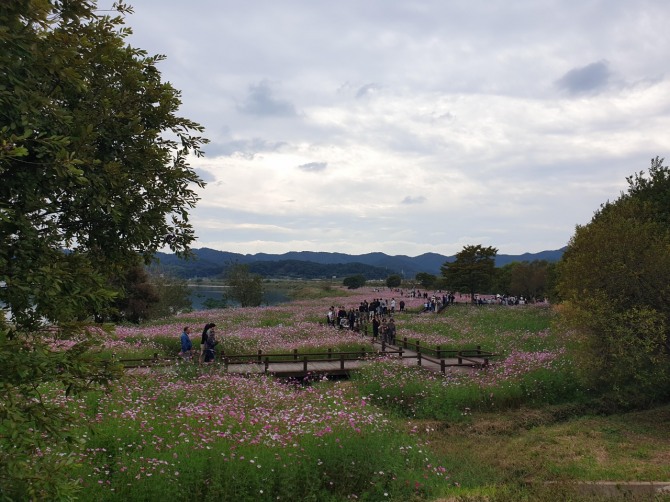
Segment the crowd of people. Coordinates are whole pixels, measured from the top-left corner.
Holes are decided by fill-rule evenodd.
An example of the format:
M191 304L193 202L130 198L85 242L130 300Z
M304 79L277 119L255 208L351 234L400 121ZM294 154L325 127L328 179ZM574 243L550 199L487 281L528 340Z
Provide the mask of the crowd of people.
M347 329L352 331L368 333L368 326L372 325L372 337L388 344L395 344L396 334L396 326L393 316L398 312L404 312L406 303L403 299L396 301L395 296L389 299L375 298L371 301L364 300L356 307L347 308L342 305L336 307L331 305L326 314L326 324L337 329Z
M408 292L398 291L401 299L397 302L394 296L389 299L375 298L371 301L363 300L357 307L331 306L328 310L326 316L327 325L341 330L346 329L357 332L368 333L368 325L371 325L373 338L388 344L395 344L396 338L396 325L393 317L396 312L404 312L406 304L402 298L424 298L423 312L436 312L456 301L455 293L447 293L440 295L430 294L417 290L413 290ZM215 360L216 353L215 348L218 343L216 336L216 323L207 323L203 328L198 359L199 363L209 363ZM185 361L193 361L193 346L190 336L191 330L188 326L183 328L181 335L181 350L178 355ZM525 299L496 295L486 298L478 295L475 300L479 304L487 303L514 304L525 303ZM459 301L464 296L459 293Z

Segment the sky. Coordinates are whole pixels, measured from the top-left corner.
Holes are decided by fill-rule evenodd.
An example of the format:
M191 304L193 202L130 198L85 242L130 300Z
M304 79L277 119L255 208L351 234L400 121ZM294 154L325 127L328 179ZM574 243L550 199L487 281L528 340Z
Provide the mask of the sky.
M664 0L334 0L129 0L135 11L126 17L130 45L167 57L157 66L166 80L183 93L179 114L201 124L209 141L203 158L191 159L190 164L207 184L190 219L198 239L192 246L246 254L314 251L417 256L429 252L452 256L467 245L494 246L502 254L532 253L565 247L578 225L586 225L603 202L616 199L627 188L626 177L649 168L651 157L670 157L670 2Z

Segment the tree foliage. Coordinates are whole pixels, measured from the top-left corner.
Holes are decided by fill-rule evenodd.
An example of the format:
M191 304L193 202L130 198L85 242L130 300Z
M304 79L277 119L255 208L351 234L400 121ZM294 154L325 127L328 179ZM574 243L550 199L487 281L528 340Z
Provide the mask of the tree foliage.
M235 263L228 266L225 276L225 280L229 290L226 294L227 298L239 303L243 307L251 307L260 306L263 298L262 277L259 275L250 273L248 265L244 264Z
M550 296L554 285L554 272L555 264L542 260L535 260L531 262L526 261L509 263L501 267L496 269L494 284L495 291L502 294L525 298L530 300L539 299Z
M665 205L670 197L670 170L662 165L663 159L655 158L652 163L648 179L642 172L628 179L629 189L615 201L604 204L587 225L578 226L559 265L559 294L566 304L566 314L582 335L588 348L589 361L586 374L599 386L610 389L631 389L632 393L651 399L670 394L667 389L670 382L670 229L669 224L670 206Z
M386 280L386 286L390 288L399 288L402 283L402 278L400 275L396 274L391 274L393 275L388 276Z
M198 125L174 115L180 103L178 91L162 82L156 65L162 57L148 57L145 52L125 45L121 17L96 16L93 3L80 0L66 3L42 1L36 9L34 2L4 2L0 14L7 29L2 34L0 97L2 111L0 161L1 240L0 264L7 286L0 295L19 324L37 322L46 310L49 317L69 317L76 308L94 312L106 286L104 274L95 273L104 268L108 275L141 253L147 261L157 249L166 246L176 252L184 252L194 238L187 211L198 199L191 186L203 184L185 160L189 153L199 154L200 138L189 135L189 129L201 130ZM63 309L63 295L77 299ZM53 291L63 291L55 306ZM75 291L67 291L71 282L77 285ZM161 133L166 130L170 133L166 140Z
M111 286L117 293L109 315L110 319L115 323L124 322L139 323L150 318L150 308L159 302L159 295L151 281L148 272L141 264L136 264L120 271L118 276L113 279ZM96 319L102 322L107 319L98 314Z
M365 285L366 281L366 277L360 274L354 276L346 277L343 281L343 285L350 289L356 289Z
M493 247L484 247L481 245L466 245L460 252L456 254L455 261L451 262L446 262L441 268L442 275L446 278L450 289L465 291L469 293L473 302L476 293L484 293L491 286L495 272L495 258L498 250Z
M387 274L387 269L383 267L378 267L361 263L345 263L329 264L298 260L279 260L275 261L255 261L248 264L251 272L261 275L266 278L270 277L283 278L287 277L317 279L361 275L367 280L377 279L383 277Z
M191 291L186 281L182 279L154 270L150 275L149 279L158 297L158 301L150 305L147 314L147 318L152 319L171 316L183 312L187 312L193 309L191 298Z
M68 418L41 401L41 386L59 384L64 390L75 391L107 380L112 374L101 369L90 356L96 330L86 323L92 313L105 311L117 295L109 280L122 272L140 254L146 264L157 250L164 247L185 255L194 236L187 214L199 198L193 188L204 185L187 162L188 155L199 155L204 139L194 134L203 130L198 124L177 115L181 94L162 79L157 67L163 56L151 56L125 43L129 30L122 25L129 8L120 4L114 17L97 13L94 0L14 0L0 3L0 217L0 301L4 311L0 321L0 495L4 498L56 499L69 491L66 479L54 474L57 463L46 465L44 460L27 462L44 443L67 437ZM53 348L56 342L69 337L77 337L69 350Z
M430 289L434 287L437 281L437 277L435 275L424 272L420 272L416 274L415 278L424 289Z

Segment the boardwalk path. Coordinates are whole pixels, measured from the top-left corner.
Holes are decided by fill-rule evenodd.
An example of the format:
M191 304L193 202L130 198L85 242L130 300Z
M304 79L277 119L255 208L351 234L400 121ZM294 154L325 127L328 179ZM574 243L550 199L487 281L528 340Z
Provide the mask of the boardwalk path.
M291 377L303 377L309 374L338 375L345 375L367 364L367 360L358 360L346 359L342 361L338 359L318 361L269 362L267 372L276 376ZM229 364L226 370L231 373L260 374L265 373L265 363L251 362L247 363ZM471 364L458 364L458 358L444 358L447 371L471 371L476 367ZM440 360L423 356L421 360L421 368L440 373L442 368ZM402 362L408 366L417 366L419 360L416 352L404 349L402 353ZM396 347L388 347L389 357L399 357ZM484 358L473 358L483 366ZM382 345L376 344L380 350Z
M308 360L299 359L292 361L273 361L269 358L252 359L242 362L227 362L224 366L226 372L237 374L271 374L278 377L288 377L299 378L316 375L331 376L337 376L348 375L351 371L355 371L370 361L366 358L353 358L341 359L334 353L332 359ZM384 347L378 342L373 343L378 352L368 352L366 357L371 357L386 354L391 358L401 357L404 364L408 366L415 366L420 365L423 369L439 373L454 372L469 372L488 364L488 358L476 356L469 356L464 358L452 357L444 357L439 359L433 356L427 356L408 349L402 349L397 346L388 346ZM127 369L133 373L144 373L168 365L173 365L174 361L164 361ZM235 361L235 356L231 356L231 360Z

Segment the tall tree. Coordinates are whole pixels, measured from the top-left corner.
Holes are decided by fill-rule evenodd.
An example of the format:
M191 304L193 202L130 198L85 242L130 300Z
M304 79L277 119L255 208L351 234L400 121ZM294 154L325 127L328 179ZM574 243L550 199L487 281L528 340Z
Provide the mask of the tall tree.
M92 312L104 311L116 295L107 281L140 254L147 263L158 249L165 247L184 255L195 237L187 215L198 199L195 188L205 186L187 162L188 155L201 155L201 126L177 115L181 93L162 80L157 65L163 58L129 46L125 40L130 30L124 26L124 16L131 8L118 2L115 16L97 14L95 0L13 0L0 3L0 261L0 302L4 311L0 319L0 498L53 499L68 492L67 480L54 473L58 466L32 455L38 447L63 435L71 418L42 401L41 386L59 382L69 391L86 388L91 382L104 382L110 375L91 363L87 353L93 332L84 321ZM45 333L52 337L91 335L68 351L53 351L46 342Z
M385 283L386 281L386 286L389 288L399 288L402 283L402 278L400 275L396 274L392 274L387 277Z
M159 302L160 298L159 293L152 282L148 273L142 265L138 264L124 270L122 276L118 278L118 295L114 303L115 310L110 318L115 322L119 322L128 321L137 324L148 319L150 315L151 308Z
M150 273L150 281L158 296L158 301L149 306L148 317L153 318L165 317L192 310L191 290L185 280L162 272L156 269L152 269Z
M366 281L365 277L361 274L347 277L343 280L343 285L350 289L356 289L365 285Z
M229 290L226 296L230 299L237 302L243 307L253 307L260 306L263 298L262 277L259 275L250 273L248 265L244 264L235 263L228 266L225 277Z
M441 273L446 279L450 289L465 291L469 293L473 302L476 293L482 293L490 287L494 278L495 272L495 260L498 250L493 247L484 247L481 245L466 245L460 252L456 254L455 261L444 263L441 268Z
M615 390L620 398L655 400L670 397L670 234L670 207L665 204L670 197L670 169L662 165L663 159L655 158L647 178L643 173L628 178L630 189L615 201L604 204L587 225L578 226L559 265L558 291L565 304L564 312L582 338L585 360L581 366L592 383L604 389Z
M544 260L535 260L531 262L523 261L510 264L509 282L504 292L516 296L522 296L529 300L534 300L546 296L549 289L549 276L550 264Z
M415 278L424 289L429 289L433 288L437 280L437 278L435 275L424 272L420 272L416 274Z

